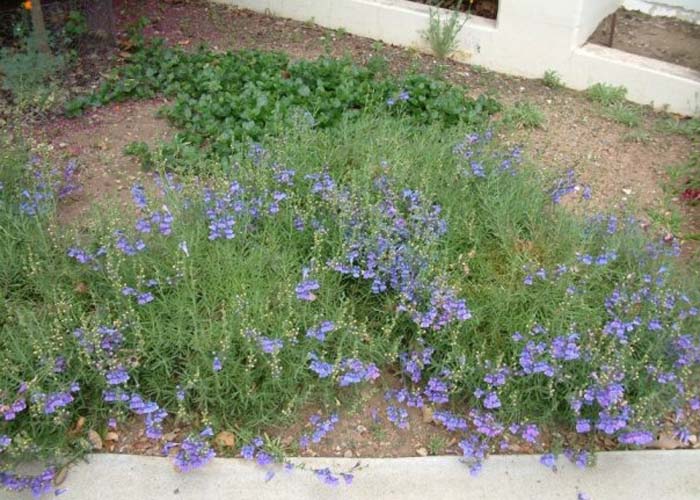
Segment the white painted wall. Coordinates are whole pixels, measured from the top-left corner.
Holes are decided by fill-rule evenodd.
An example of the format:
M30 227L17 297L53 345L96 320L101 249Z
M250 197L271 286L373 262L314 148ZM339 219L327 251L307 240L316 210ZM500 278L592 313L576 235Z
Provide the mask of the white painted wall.
M541 78L546 70L556 70L570 88L583 89L598 81L626 86L630 100L645 104L650 104L688 115L700 113L700 72L602 47L583 45L602 19L618 7L623 0L500 0L497 21L476 17L470 17L459 35L459 50L452 56L459 61L482 65L493 70L533 78ZM213 0L218 2L236 5L256 11L303 21L313 20L316 24L335 29L342 27L350 33L425 51L430 51L420 33L428 26L429 7L423 4L401 0Z
M672 7L681 7L690 10L700 11L700 0L637 0L641 3L654 4L664 5Z
M623 6L628 9L633 10L637 10L655 16L661 16L674 17L698 24L700 24L700 0L625 0Z
M584 0L580 5L581 11L579 17L575 41L577 46L585 43L603 19L617 10L622 4L622 0Z

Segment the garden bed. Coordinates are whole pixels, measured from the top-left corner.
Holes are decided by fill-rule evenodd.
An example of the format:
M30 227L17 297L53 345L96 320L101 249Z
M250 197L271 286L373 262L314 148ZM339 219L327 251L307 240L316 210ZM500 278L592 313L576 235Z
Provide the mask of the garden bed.
M616 14L617 18L612 47L627 52L668 62L700 71L700 25L668 17L657 17L635 11L620 8ZM608 16L600 24L588 41L602 45L609 45L612 16Z
M3 453L16 461L41 456L58 465L89 449L169 455L183 472L205 464L213 454L251 458L265 470L288 455L387 456L450 453L462 455L476 473L489 453L541 452L543 464L551 468L559 451L579 465L588 465L595 450L637 445L692 446L697 427L694 378L697 284L673 255L681 249L678 239L626 217L632 213L596 195L584 177L536 168L516 143L541 122L531 106L516 106L460 86L466 68L453 64L447 78L405 70L411 59L391 47L389 61L362 40L237 11L231 19L242 19L241 45L306 47L320 34L319 59L309 61L266 52L229 52L191 49L192 39L172 30L180 4L146 28L170 38L170 46L132 43L125 64L100 88L66 108L85 116L41 128L56 148L33 148L43 157L27 163L27 150L15 141L5 144L1 214L10 237L3 240L3 259L14 264L2 270L4 355L8 368L1 377ZM3 484L47 488L56 470L30 484L2 475ZM521 99L531 81L498 81ZM87 199L111 194L119 197L88 212ZM493 88L496 77L474 70L474 84ZM327 484L349 478L323 468L315 474ZM570 109L561 94L546 88L541 95ZM354 46L356 61L331 56ZM118 124L126 116L138 116L136 128ZM170 124L152 117L159 105ZM602 87L595 100L616 94ZM65 163L58 150L80 161ZM276 31L266 39L265 22Z

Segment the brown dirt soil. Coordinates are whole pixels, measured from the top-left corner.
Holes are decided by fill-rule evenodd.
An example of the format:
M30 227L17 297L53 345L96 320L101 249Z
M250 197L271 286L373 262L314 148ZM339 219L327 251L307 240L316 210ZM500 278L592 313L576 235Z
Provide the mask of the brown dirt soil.
M463 12L469 12L474 15L493 19L497 19L498 7L498 0L413 0L409 0L418 3L426 4L433 6L454 10L459 10Z
M432 410L426 409L407 408L409 415L409 429L402 430L387 420L386 408L392 404L384 399L385 392L390 389L400 389L402 385L399 379L386 375L372 385L363 388L360 397L350 407L339 410L340 419L333 432L329 433L320 443L311 445L308 450L301 452L300 456L391 457L411 456L433 454L457 454L457 441L454 433L450 433L432 421ZM286 446L294 446L302 434L311 433L310 417L314 414L321 415L324 420L332 412L322 411L317 408L309 408L300 414L299 422L289 427L268 429L271 435L280 436L282 444Z
M476 66L438 61L427 55L312 25L203 2L158 2L154 0L115 0L120 30L144 15L153 21L146 31L147 35L165 38L170 43L191 48L204 41L217 50L252 48L287 52L292 58L315 58L327 52L337 56L348 54L361 63L378 51L386 58L392 71L398 73L413 69L429 72L439 72L451 81L470 86L470 94L492 93L508 106L518 102L530 102L541 110L545 118L542 129L500 129L498 140L507 145L522 144L530 161L548 171L559 172L572 168L581 182L592 185L595 204L591 210L628 206L643 214L652 210L666 213L672 206L664 192L667 166L684 163L700 146L687 137L662 132L658 125L667 116L642 107L642 125L630 128L603 117L601 108L588 101L583 93L563 89L551 90L537 80L529 80L493 73ZM164 101L147 101L108 106L73 120L59 119L33 131L36 138L49 142L57 153L78 157L83 193L62 208L61 216L64 221L79 219L93 202L114 196L123 201L128 197L130 183L145 175L139 171L136 160L123 154L123 147L136 139L152 145L174 133L166 122L156 117L155 112ZM410 409L410 431L400 431L386 421L384 390L397 384L395 380L386 378L367 390L362 399L366 403L343 415L335 431L308 453L333 456L410 456L427 452L456 453L453 438L435 424L424 420L421 411ZM143 439L143 425L135 424L118 430L119 440L105 445L107 451L155 454L159 451ZM319 408L310 408L301 413L298 424L288 428L270 430L286 444L292 444L307 427L308 417ZM377 408L382 422L374 423L370 408ZM685 220L698 222L698 209L694 211ZM518 452L535 451L515 442ZM170 429L178 435L186 433L184 429Z
M165 103L161 100L116 104L92 111L76 119L59 118L39 130L34 136L51 145L58 155L78 158L78 180L82 189L60 207L59 218L61 222L72 222L87 214L93 203L116 198L124 208L130 196L129 188L136 181L143 182L145 175L139 168L138 160L123 153L125 146L135 141L142 141L152 146L169 138L174 133L165 120L156 117L156 111Z
M639 12L620 8L617 12L617 18L612 47L627 52L680 65L700 72L700 25L668 17L655 17ZM603 20L589 40L589 42L608 46L612 15Z

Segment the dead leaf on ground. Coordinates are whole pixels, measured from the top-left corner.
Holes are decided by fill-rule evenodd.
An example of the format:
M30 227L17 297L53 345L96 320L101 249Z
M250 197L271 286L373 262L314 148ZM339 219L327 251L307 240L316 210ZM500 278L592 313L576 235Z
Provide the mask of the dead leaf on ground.
M81 432L84 426L86 420L84 416L80 416L77 420L73 428L70 432L72 434L77 434Z
M431 423L433 420L433 412L432 408L423 405L422 410L422 419L423 423Z
M68 467L67 466L60 469L60 470L56 475L53 480L53 484L56 486L60 486L65 480L67 476L68 471Z
M683 443L675 438L671 435L662 433L657 440L649 444L648 447L653 448L668 450L679 448L683 446Z
M215 443L220 446L225 447L235 447L235 436L233 433L226 431L220 431L215 437Z
M101 450L103 446L102 438L94 429L90 429L87 434L88 439L92 446L93 450Z

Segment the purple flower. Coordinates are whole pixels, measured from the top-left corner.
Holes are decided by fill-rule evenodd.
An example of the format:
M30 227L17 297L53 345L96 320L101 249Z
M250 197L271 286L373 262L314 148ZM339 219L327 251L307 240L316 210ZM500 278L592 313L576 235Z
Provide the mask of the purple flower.
M185 400L186 398L186 393L184 389L179 385L177 385L176 388L176 399L181 402Z
M207 440L202 438L210 437L211 433L207 433L203 431L199 436L190 435L181 444L178 452L172 460L180 472L187 472L206 465L215 455L214 451Z
M643 446L655 440L653 434L647 431L632 431L630 432L624 433L619 436L620 443L631 445Z
M473 409L470 413L471 420L477 432L489 438L493 438L503 433L504 430L504 426L496 420L492 414L481 412Z
M505 385L507 378L511 371L507 368L502 368L488 374L484 378L484 382L492 386L497 387Z
M543 455L540 457L540 463L546 467L554 471L556 471L556 458L552 453L548 453Z
M611 435L627 426L627 417L624 411L621 415L612 415L605 411L600 411L599 418L596 428L606 434Z
M528 424L523 430L521 435L524 440L530 443L535 443L540 434L537 426L533 424Z
M403 353L400 355L400 359L403 371L410 376L412 382L417 383L420 381L423 368L431 363L434 350L432 347L427 347L421 351L414 351L410 353Z
M333 372L334 367L332 364L328 363L318 360L312 360L310 364L309 368L319 376L319 378L325 378L330 376Z
M314 338L322 342L325 341L326 335L331 332L335 330L335 324L331 321L323 321L320 325L308 329L306 333L306 337L310 338Z
M484 460L489 449L489 443L480 436L472 434L465 439L459 442L459 446L462 450L463 457L470 463L470 474L475 477L480 471Z
M323 469L315 469L314 472L317 478L321 480L326 484L332 486L339 486L339 480L337 476L333 475L329 468L325 468Z
M380 372L374 363L364 363L359 360L350 358L341 362L340 367L341 371L343 372L339 380L339 386L344 387L350 385L359 383L363 381L372 381L380 376Z
M113 370L109 371L105 374L105 379L109 385L120 385L125 383L129 380L129 376L126 370L125 370L121 365Z
M137 304L140 305L144 305L153 301L154 297L152 293L150 292L143 292L145 293L140 293L137 297Z
M134 204L140 209L144 210L147 206L147 201L144 186L134 184L131 188L131 193Z
M406 409L398 407L392 406L388 406L386 410L387 415L387 419L400 429L408 429L409 425L408 418L408 413Z
M214 372L218 372L222 370L222 362L218 356L216 356L213 361L212 367L213 367Z
M484 400L484 407L488 409L495 409L501 407L501 402L496 392L489 392Z
M447 383L435 377L431 377L428 382L424 391L425 396L433 403L446 403L450 400L448 395L449 387Z
M590 432L591 428L591 424L589 420L587 419L578 419L576 425L576 432L579 433L585 433Z
M272 464L274 461L273 457L268 453L264 451L258 451L255 457L255 460L258 466L266 466Z
M300 283L295 289L296 293L298 299L306 301L313 301L317 298L313 291L320 289L319 281L313 280L307 280Z
M441 424L449 431L453 432L458 430L463 431L467 430L467 423L465 419L461 417L459 417L448 411L438 411L433 412L433 420Z
M55 413L59 409L64 407L74 401L74 399L70 392L57 392L51 393L45 396L44 407L43 412L48 415Z
M146 415L158 412L159 408L160 409L156 402L148 401L144 401L140 394L135 393L130 396L129 401L129 409L135 413L139 415Z
M322 419L320 415L316 414L311 416L309 420L313 427L311 435L306 434L302 436L299 441L300 447L306 450L311 442L318 443L330 432L334 430L335 426L338 422L339 418L337 413L333 413L326 420Z
M283 341L280 339L273 339L263 336L261 336L258 340L260 346L263 352L269 354L275 354L280 351L283 347Z
M574 464L579 468L584 469L587 467L590 461L590 455L588 451L583 450L576 452L570 449L565 449L564 452L565 456Z
M258 436L252 440L249 444L242 447L241 452L242 457L247 460L253 460L257 451L261 450L263 446L263 442L262 438Z
M151 224L147 219L143 218L139 218L136 222L135 224L135 228L138 232L143 233L150 233L152 229Z
M13 439L6 435L0 435L0 453L4 452L11 444Z
M551 353L553 358L568 361L575 360L580 358L580 349L577 343L579 336L578 334L571 334L566 337L562 336L558 336L552 341L551 348Z
M93 256L84 250L77 247L72 247L68 250L67 255L77 261L81 264L86 264L92 261L94 258Z
M65 371L66 367L66 362L65 357L61 356L58 356L54 361L53 373L62 373Z

